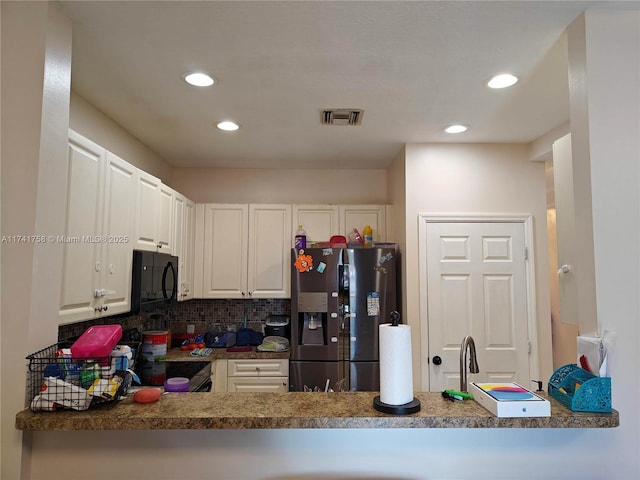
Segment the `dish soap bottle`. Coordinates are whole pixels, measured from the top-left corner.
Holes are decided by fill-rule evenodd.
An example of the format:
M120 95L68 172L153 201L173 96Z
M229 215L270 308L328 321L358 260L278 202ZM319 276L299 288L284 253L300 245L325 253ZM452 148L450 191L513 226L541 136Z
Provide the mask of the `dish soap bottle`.
M305 249L306 247L306 232L303 228L303 224L299 224L297 230L295 234L295 248L296 250Z
M373 247L373 240L372 229L370 225L366 225L363 230L364 242L364 247L368 248Z

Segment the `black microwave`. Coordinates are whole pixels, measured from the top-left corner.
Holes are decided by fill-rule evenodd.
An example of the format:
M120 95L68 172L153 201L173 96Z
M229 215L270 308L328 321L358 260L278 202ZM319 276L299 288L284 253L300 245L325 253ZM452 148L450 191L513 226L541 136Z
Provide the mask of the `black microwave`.
M169 306L177 301L178 279L178 257L163 253L134 250L133 255L132 282L132 313L136 314L142 311L147 312L156 310L161 307Z

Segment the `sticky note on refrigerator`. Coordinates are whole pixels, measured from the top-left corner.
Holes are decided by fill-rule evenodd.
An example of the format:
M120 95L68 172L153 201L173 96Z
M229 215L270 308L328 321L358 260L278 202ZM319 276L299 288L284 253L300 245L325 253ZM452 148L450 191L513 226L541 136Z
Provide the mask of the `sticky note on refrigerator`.
M380 315L380 296L379 292L368 292L367 297L367 316L376 316Z

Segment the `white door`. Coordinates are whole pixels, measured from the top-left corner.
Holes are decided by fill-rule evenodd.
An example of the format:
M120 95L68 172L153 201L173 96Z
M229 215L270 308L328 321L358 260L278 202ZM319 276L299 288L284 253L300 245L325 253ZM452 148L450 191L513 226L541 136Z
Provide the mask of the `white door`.
M517 381L526 387L530 383L526 271L525 235L523 223L486 223L426 222L426 237L420 240L426 243L426 262L428 334L428 366L430 391L439 391L446 388L458 389L460 385L460 345L466 334L474 337L480 374L468 374L468 381L497 382ZM433 357L440 357L441 363L435 362Z

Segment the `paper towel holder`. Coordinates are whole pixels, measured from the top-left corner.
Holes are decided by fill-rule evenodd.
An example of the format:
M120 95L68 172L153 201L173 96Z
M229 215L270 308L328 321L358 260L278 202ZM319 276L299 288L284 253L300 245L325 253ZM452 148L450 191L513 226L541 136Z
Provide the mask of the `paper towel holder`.
M385 413L397 415L404 415L416 413L420 411L421 405L419 400L415 398L410 402L405 404L399 405L392 405L381 402L379 394L378 396L374 397L373 404L374 408L378 411Z
M419 412L421 407L420 401L414 397L413 400L407 403L399 405L393 405L382 402L378 394L373 401L373 405L376 410L384 413L398 415L404 415L413 414ZM390 313L391 325L394 326L398 326L399 324L400 315L396 310Z

